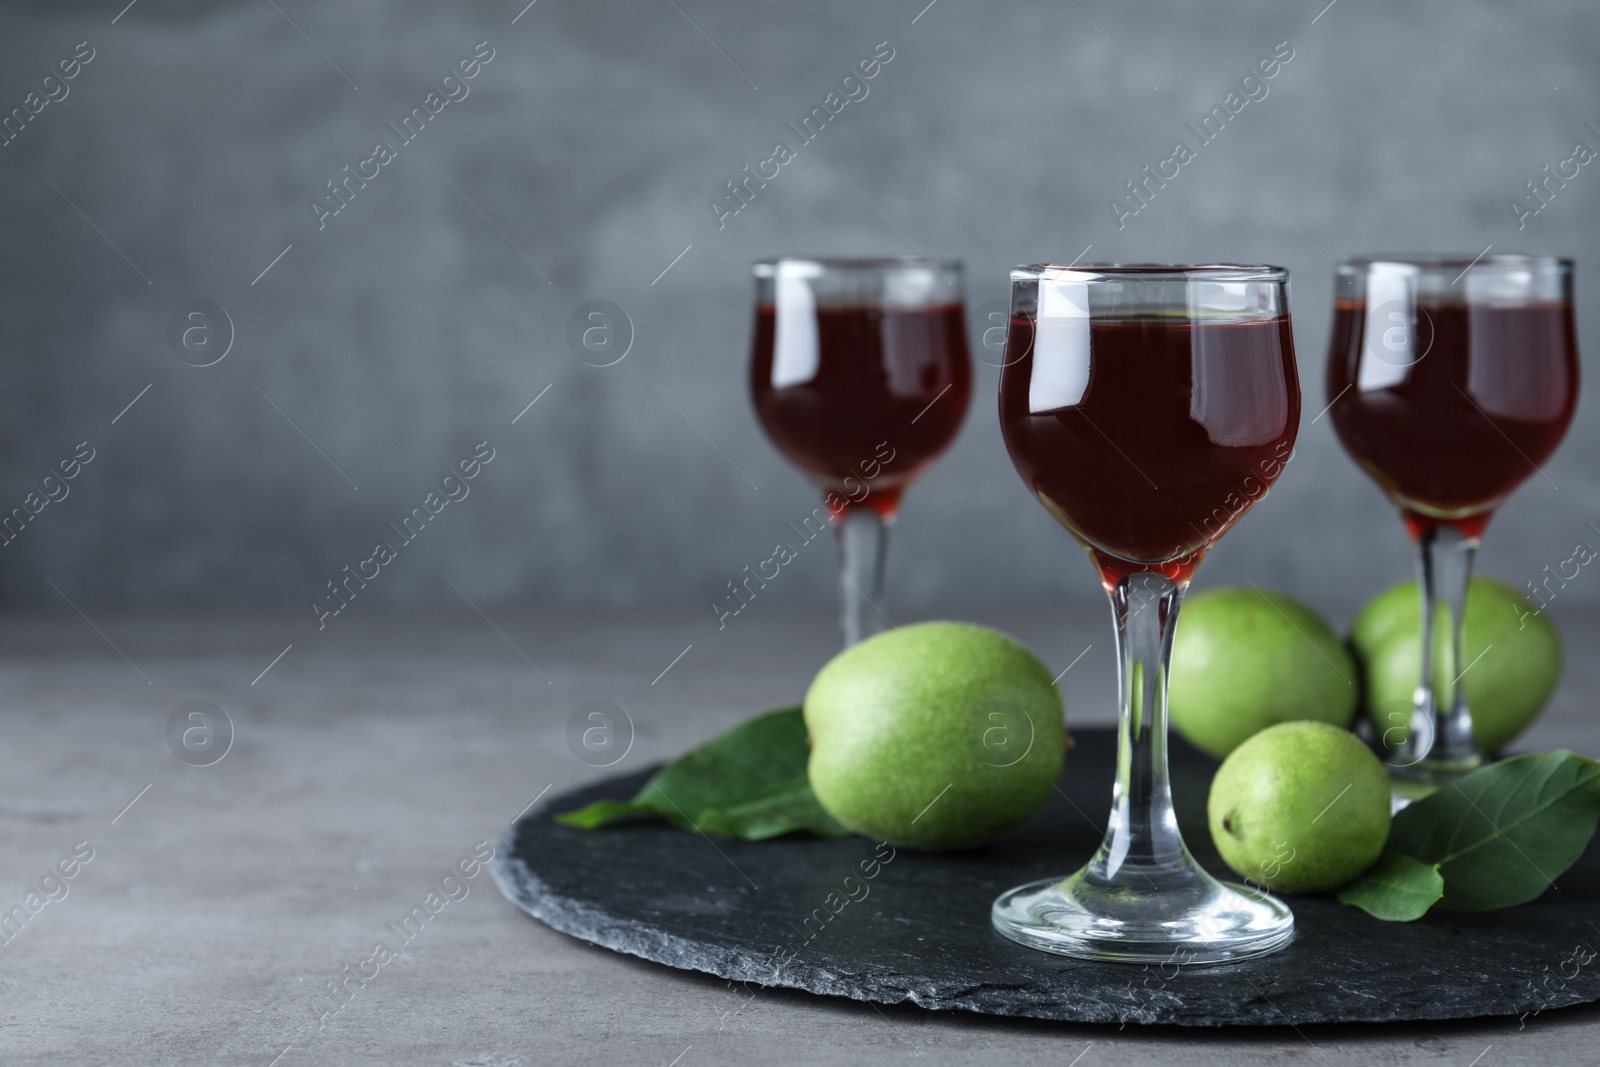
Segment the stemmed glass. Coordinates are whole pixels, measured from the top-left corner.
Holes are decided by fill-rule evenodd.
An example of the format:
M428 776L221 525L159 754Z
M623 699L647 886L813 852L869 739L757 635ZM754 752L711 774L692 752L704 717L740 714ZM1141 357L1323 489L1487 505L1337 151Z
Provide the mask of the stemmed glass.
M824 493L824 504L792 527L808 540L831 523L837 535L841 562L841 623L846 647L883 628L881 601L887 532L907 486L929 467L957 434L970 400L972 369L965 332L961 265L957 261L916 258L820 259L785 257L755 263L756 307L750 385L758 417L773 443Z
M1578 393L1578 358L1571 300L1572 261L1545 256L1371 257L1348 260L1337 267L1335 318L1327 375L1331 419L1344 447L1400 508L1407 528L1419 548L1422 607L1421 673L1411 707L1375 724L1391 754L1390 772L1400 783L1439 784L1481 765L1465 693L1461 626L1474 552L1495 509L1556 449L1573 417Z
M1296 436L1301 402L1287 302L1287 270L1269 266L1032 266L1013 269L1011 315L1000 387L1000 426L1014 465L1034 496L1087 548L1110 600L1121 664L1117 777L1106 836L1092 860L1074 875L1019 886L995 900L991 919L1000 933L1026 945L1071 956L1113 961L1214 963L1271 953L1292 939L1294 917L1283 903L1264 892L1215 880L1195 863L1183 842L1172 807L1167 755L1167 682L1172 639L1183 595L1206 549L1260 499L1282 471Z

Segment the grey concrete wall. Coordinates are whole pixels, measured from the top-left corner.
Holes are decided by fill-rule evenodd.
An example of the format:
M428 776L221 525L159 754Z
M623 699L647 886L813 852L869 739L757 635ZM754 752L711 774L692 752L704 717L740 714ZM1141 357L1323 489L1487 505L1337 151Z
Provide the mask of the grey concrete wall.
M496 458L365 591L355 610L461 603L450 581L481 606L705 604L744 566L766 556L785 521L810 511L813 494L765 441L746 400L750 260L780 251L951 254L967 260L972 304L1004 298L1007 266L1048 259L1226 260L1279 262L1293 269L1296 334L1307 399L1299 453L1277 489L1215 552L1201 580L1281 586L1338 613L1409 570L1409 551L1391 510L1340 451L1321 409L1333 257L1384 248L1534 250L1579 257L1580 333L1596 337L1596 211L1600 174L1588 166L1521 232L1506 200L1595 131L1600 26L1592 4L1350 0L1279 3L934 3L537 2L451 3L289 0L108 3L9 3L0 10L0 110L14 107L83 40L95 56L0 154L0 506L19 504L83 440L96 457L0 556L0 593L9 602L100 606L301 607L346 565L355 565L482 440ZM1098 595L1082 557L1012 474L993 415L997 369L981 365L972 412L952 451L909 496L892 546L892 604L905 615L975 603L1089 602ZM1518 583L1565 557L1588 519L1600 519L1592 381L1567 444L1492 526L1483 566ZM1106 202L1284 40L1294 59L1150 205L1119 227ZM705 201L779 139L881 40L895 51L869 89L721 229ZM376 143L484 40L495 58L336 215L319 221L309 202ZM225 308L236 337L222 362L201 369L178 360L165 336L174 308L197 298ZM565 339L574 309L597 298L625 308L635 335L626 359L606 368L579 361ZM771 604L831 601L832 550L818 545L767 592ZM1600 581L1578 580L1564 596L1600 601Z

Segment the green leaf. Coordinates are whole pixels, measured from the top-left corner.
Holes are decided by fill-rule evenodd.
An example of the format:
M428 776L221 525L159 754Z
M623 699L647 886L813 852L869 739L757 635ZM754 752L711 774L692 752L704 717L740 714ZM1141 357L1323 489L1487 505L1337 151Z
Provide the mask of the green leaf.
M698 823L697 828L744 840L762 840L804 828L820 836L844 836L849 833L822 809L807 782L746 803L705 811Z
M1436 865L1429 865L1396 851L1386 849L1374 866L1338 893L1338 899L1343 903L1354 906L1381 920L1405 922L1421 918L1444 893L1444 881Z
M600 800L583 808L554 816L557 822L586 829L594 829L609 822L630 815L653 814L653 810L647 806L633 802Z
M1425 863L1436 865L1444 880L1442 908L1471 911L1511 907L1537 898L1582 854L1600 819L1600 763L1565 750L1519 756L1481 768L1401 810L1393 822L1388 846Z
M829 838L850 833L823 810L811 790L806 774L808 747L801 708L793 707L762 714L712 739L664 767L648 781L632 801L598 801L582 809L555 816L558 822L591 830L629 815L654 812L679 829L715 832L732 838L759 840L803 830Z

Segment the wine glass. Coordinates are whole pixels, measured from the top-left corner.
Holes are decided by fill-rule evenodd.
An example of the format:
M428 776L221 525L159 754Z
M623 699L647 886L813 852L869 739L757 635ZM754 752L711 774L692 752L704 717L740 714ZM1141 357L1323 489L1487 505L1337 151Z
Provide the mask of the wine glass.
M864 259L816 259L785 257L755 263L756 307L750 383L756 412L769 437L824 495L823 505L790 526L808 541L830 524L836 532L841 560L841 624L846 648L884 627L881 601L887 532L906 488L929 467L957 434L970 400L972 369L965 332L961 265L958 261L903 257Z
M1282 902L1260 890L1217 881L1196 864L1184 844L1173 810L1167 760L1167 688L1171 643L1182 597L1206 549L1262 497L1286 464L1297 432L1300 396L1289 317L1286 270L1272 266L1034 265L1013 269L1011 315L1000 387L1000 426L1013 463L1032 493L1087 549L1110 599L1121 666L1117 777L1106 836L1094 857L1078 873L1016 887L993 902L992 921L999 933L1031 947L1077 957L1112 961L1213 963L1267 954L1289 943L1294 917Z
M1335 320L1327 376L1330 416L1344 447L1400 508L1406 527L1419 549L1422 620L1420 677L1410 709L1388 713L1375 725L1391 754L1390 770L1403 794L1413 782L1423 787L1452 780L1482 764L1465 693L1462 623L1474 553L1493 511L1556 449L1573 417L1578 393L1578 357L1571 299L1572 261L1553 256L1506 255L1357 257L1337 266Z

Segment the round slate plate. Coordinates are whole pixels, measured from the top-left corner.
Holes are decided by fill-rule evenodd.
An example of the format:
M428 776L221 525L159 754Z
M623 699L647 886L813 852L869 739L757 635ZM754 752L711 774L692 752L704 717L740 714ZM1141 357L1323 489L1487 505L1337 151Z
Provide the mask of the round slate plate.
M922 854L854 838L826 841L800 836L765 842L739 842L643 822L594 832L564 827L550 817L600 798L631 798L649 772L618 778L551 799L507 830L491 868L506 897L554 929L616 951L733 980L891 1004L911 1002L926 1008L1071 1021L1222 1026L1455 1019L1536 1012L1600 999L1600 931L1588 921L1600 889L1600 851L1593 847L1536 902L1497 913L1438 913L1411 924L1382 923L1326 897L1291 897L1297 934L1290 947L1270 957L1217 967L1147 966L1083 962L1030 950L1002 938L989 925L993 897L1018 883L1072 872L1099 844L1109 800L1116 739L1108 728L1077 732L1059 794L1024 830L991 847L962 854ZM1211 846L1202 811L1214 763L1175 740L1171 762L1180 822L1198 861L1217 874L1227 874Z

